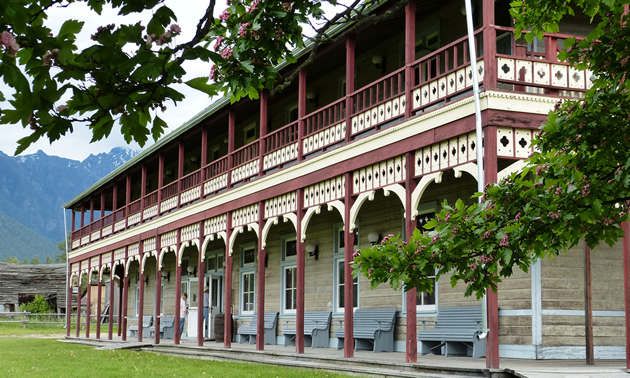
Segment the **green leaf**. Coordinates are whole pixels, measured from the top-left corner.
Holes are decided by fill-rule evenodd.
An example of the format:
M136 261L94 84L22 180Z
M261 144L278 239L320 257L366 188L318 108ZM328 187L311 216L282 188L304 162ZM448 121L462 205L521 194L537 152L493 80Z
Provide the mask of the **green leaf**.
M217 95L217 88L215 84L208 84L208 77L198 77L190 80L185 83L192 88L196 89L205 93L209 95L209 96L213 96Z

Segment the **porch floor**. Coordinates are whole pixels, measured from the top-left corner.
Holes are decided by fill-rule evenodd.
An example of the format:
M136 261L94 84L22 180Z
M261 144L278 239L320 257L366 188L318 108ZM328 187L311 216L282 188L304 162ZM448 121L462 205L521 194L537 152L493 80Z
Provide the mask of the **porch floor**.
M279 345L264 345L264 351L257 351L255 344L241 344L233 342L231 348L224 348L222 343L217 343L213 340L206 340L202 347L197 346L196 339L183 339L180 345L175 345L173 340L161 340L159 345L153 344L153 339L140 342L134 339L123 342L121 337L115 335L112 340L108 340L106 335L101 335L101 339L69 336L59 341L89 345L101 349L138 349L146 351L179 356L212 360L245 361L321 370L327 370L351 375L393 377L485 377L552 378L567 377L587 378L591 377L630 378L630 373L625 367L625 360L596 360L594 365L586 365L583 360L528 360L501 358L500 363L501 369L487 369L485 359L473 359L469 357L448 357L433 355L418 355L417 363L410 364L405 362L405 354L401 352L385 353L375 353L367 351L355 351L354 358L348 359L344 357L343 351L332 348L315 348L305 347L304 354L296 354L294 346L286 347Z

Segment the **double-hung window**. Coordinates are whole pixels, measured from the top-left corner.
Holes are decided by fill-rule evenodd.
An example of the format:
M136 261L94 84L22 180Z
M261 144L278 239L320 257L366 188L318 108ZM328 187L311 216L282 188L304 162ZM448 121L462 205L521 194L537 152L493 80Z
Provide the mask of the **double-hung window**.
M431 293L423 291L417 290L416 305L416 312L432 312L436 311L437 288L437 284L435 280L435 276L433 276L433 286L433 290ZM430 203L421 204L418 211L419 213L416 219L416 227L423 232L428 232L431 231L423 227L432 219L435 218L437 205L434 201ZM402 308L406 308L404 302ZM406 296L402 297L406 299Z
M334 299L334 311L336 312L343 313L346 307L345 300L345 278L344 274L345 268L345 259L344 252L345 246L344 233L344 229L343 225L338 225L334 227L334 243L333 258L334 264L333 268L334 274L334 291L333 295ZM352 282L353 286L353 303L352 305L355 309L359 307L359 292L358 277L355 277ZM355 234L355 244L352 249L354 250L360 247L356 244L358 241L358 233Z
M282 273L282 312L285 314L295 314L296 310L297 288L297 270L296 259L297 253L295 236L282 236L282 261L281 265Z
M252 243L241 247L241 263L240 302L240 314L253 314L255 310L255 295L256 273L256 267L255 269L257 251L255 245Z

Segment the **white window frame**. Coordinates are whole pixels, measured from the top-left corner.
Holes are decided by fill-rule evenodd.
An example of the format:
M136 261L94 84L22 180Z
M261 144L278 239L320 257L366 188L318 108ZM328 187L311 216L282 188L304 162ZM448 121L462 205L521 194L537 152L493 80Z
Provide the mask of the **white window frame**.
M436 313L438 306L438 283L435 279L435 276L433 276L434 282L434 291L433 289L434 304L416 304L416 313ZM425 203L418 205L418 214L416 218L416 222L423 215L432 213L435 214L437 213L437 202L435 201ZM406 234L406 227L404 227L404 216L403 218L403 237L405 241L407 239ZM403 309L406 309L406 291L403 294ZM419 295L427 292L416 291L418 298L424 298ZM416 298L416 303L418 300Z
M344 266L345 260L343 242L344 224L338 224L333 227L334 232L333 241L334 239L333 252L333 309L335 313L345 313L345 302L344 307L340 307L340 301L343 296L338 293L340 293L339 274L343 274L343 269L340 273L339 265ZM360 307L360 279L357 275L353 280L357 301L356 306L353 305L353 311ZM359 241L358 232L358 227L356 231L355 243ZM354 244L353 249L359 249L359 244Z
M240 267L241 265L240 273L239 296L239 314L251 315L255 312L256 306L256 266L257 258L256 243L248 243L240 246ZM245 252L253 249L255 254L254 262L244 263ZM244 295L251 293L253 300L251 310L246 310L245 307ZM251 278L253 287L251 292L249 290L245 292L245 284L246 276Z
M297 255L291 256L287 256L287 243L294 242L296 241L296 235L285 235L281 237L282 243L282 251L281 274L281 308L283 314L296 314L296 308L287 308L286 297L287 290L293 290L293 305L296 306L297 294L297 266L296 259ZM293 270L294 287L290 289L287 288L286 283L286 274L288 270Z
M254 121L243 128L243 144L244 146L256 140L256 122ZM247 133L251 130L255 131L253 137L249 138L247 138Z

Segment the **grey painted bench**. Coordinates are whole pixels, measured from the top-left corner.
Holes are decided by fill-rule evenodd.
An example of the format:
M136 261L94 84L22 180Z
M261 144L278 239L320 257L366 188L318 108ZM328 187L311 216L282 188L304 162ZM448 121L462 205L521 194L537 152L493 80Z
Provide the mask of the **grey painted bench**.
M377 353L383 351L390 352L394 352L394 336L396 313L396 308L388 309L358 309L354 312L353 319L353 330L354 346L355 350L372 350ZM345 336L343 327L341 327L343 321L340 319L340 327L335 332L338 342L337 349L342 349Z
M276 335L278 312L264 312L264 336L265 344L270 345L276 345ZM256 344L257 326L257 315L255 312L249 326L242 326L238 328L237 333L239 336L239 343L247 342L251 344Z
M146 338L150 337L150 327L152 326L153 320L153 316L143 316L142 323L142 338ZM128 330L128 335L131 337L137 337L138 329L138 325L133 325L135 326L130 326Z
M435 328L427 331L425 323L430 321L423 321L422 329L418 333L418 340L421 341L421 354L442 354L442 347L444 347L444 352L445 356L454 355L467 355L476 358L485 356L485 340L479 340L478 335L483 332L482 327L482 310L481 306L475 306L471 307L447 307L439 308L435 322Z
M329 346L331 313L330 311L323 311L319 312L304 312L304 344L313 348L324 348ZM296 328L289 328L289 324L290 320L286 320L286 326L282 332L285 337L284 342L284 346L295 345Z
M174 339L174 331L175 317L162 317L160 320L160 330L159 328L160 335L160 339ZM155 332L155 328L153 325L150 329L150 337L154 337Z

